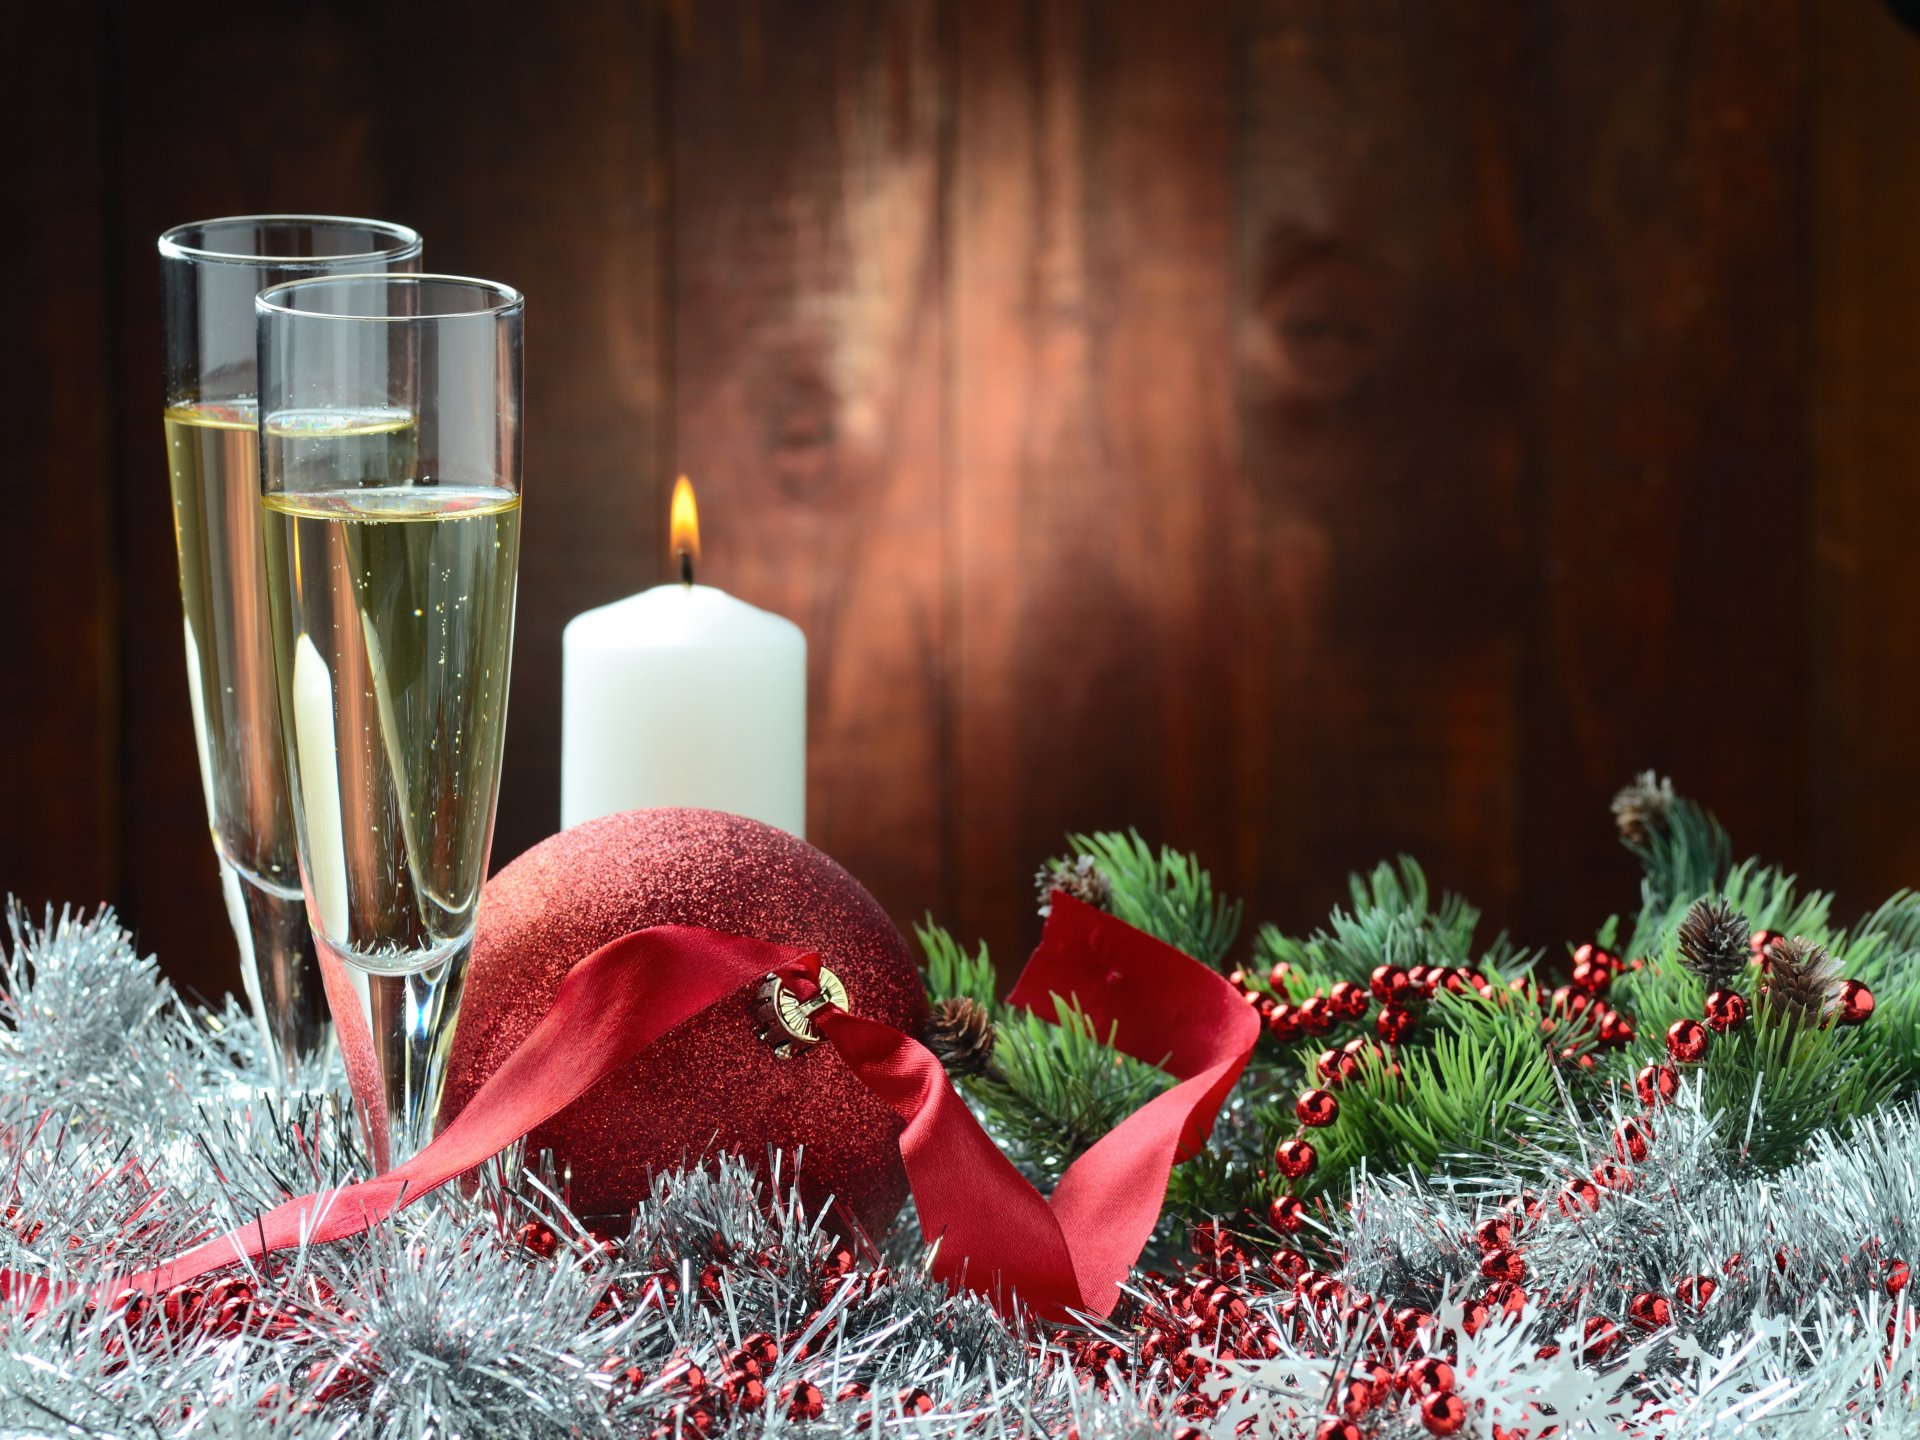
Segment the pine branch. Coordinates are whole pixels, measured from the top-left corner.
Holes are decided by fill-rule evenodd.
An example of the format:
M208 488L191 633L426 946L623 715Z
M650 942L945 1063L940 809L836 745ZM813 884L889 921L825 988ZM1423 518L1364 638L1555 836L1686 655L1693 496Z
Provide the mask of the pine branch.
M1116 917L1219 969L1236 940L1243 917L1243 903L1216 895L1212 878L1195 856L1163 846L1157 852L1136 832L1068 836L1074 858L1050 861L1041 873L1076 869L1089 858L1105 878L1111 891L1107 907Z
M1622 842L1643 866L1643 916L1665 914L1676 904L1718 889L1731 864L1731 844L1726 832L1711 814L1691 800L1673 793L1671 783L1648 771L1615 795L1614 810Z

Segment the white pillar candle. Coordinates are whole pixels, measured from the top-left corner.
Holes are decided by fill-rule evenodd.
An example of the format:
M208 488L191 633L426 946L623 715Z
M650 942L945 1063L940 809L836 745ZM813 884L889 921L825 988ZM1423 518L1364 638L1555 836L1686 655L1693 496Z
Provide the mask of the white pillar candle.
M607 814L653 806L694 806L745 815L803 836L805 811L806 640L797 625L705 584L669 583L576 616L563 631L562 828ZM684 556L697 552L697 539L679 533L682 503L676 494L676 546ZM691 524L691 491L683 504Z

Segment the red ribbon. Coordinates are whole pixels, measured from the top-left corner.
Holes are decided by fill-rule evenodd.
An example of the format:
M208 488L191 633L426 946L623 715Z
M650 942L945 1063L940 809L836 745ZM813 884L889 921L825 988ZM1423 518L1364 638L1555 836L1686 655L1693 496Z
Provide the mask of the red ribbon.
M1057 1019L1056 999L1070 996L1095 1030L1138 1059L1164 1066L1180 1082L1136 1112L1073 1162L1049 1201L1022 1177L982 1130L928 1049L888 1026L829 1006L813 1012L812 1022L853 1071L903 1122L900 1147L924 1236L936 1244L932 1270L945 1281L989 1294L1009 1313L1016 1297L1044 1318L1107 1313L1157 1222L1172 1165L1197 1153L1258 1038L1258 1020L1234 987L1206 966L1073 898L1056 893L1042 942L1008 998L1046 1019ZM692 927L661 926L631 933L597 950L568 971L549 1013L427 1148L379 1178L287 1201L257 1220L110 1288L155 1293L274 1251L349 1237L480 1164L558 1113L672 1029L714 1003L747 1003L747 991L770 973L808 989L818 977L819 956L807 951ZM51 1296L47 1282L0 1270L0 1296L22 1297L35 1309Z

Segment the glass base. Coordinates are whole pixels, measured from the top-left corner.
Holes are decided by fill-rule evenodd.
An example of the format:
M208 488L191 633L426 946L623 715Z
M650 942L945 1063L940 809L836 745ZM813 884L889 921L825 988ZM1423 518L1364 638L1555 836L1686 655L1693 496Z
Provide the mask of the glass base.
M324 1057L333 1040L327 997L303 899L299 892L283 892L264 886L221 856L220 865L223 892L239 949L243 987L260 1030L276 1085L286 1088Z
M352 1092L376 1173L384 1173L414 1156L433 1139L472 944L470 935L443 950L429 964L408 972L360 967L322 941L322 968Z

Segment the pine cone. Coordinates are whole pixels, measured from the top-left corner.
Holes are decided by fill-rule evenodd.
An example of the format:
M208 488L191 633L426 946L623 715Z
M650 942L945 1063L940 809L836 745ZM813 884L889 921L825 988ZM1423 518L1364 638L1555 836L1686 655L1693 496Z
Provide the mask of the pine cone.
M951 1075L968 1076L984 1074L991 1066L995 1040L994 1022L988 1009L965 997L945 999L934 1005L924 1034L924 1043Z
M1722 898L1702 899L1694 901L1677 931L1681 962L1701 980L1709 992L1730 988L1732 981L1744 972L1750 961L1750 930L1746 920Z
M1097 909L1109 909L1112 897L1111 879L1098 866L1092 856L1082 855L1075 861L1051 860L1041 866L1035 878L1039 901L1039 914L1044 918L1051 914L1051 894L1058 889Z
M1776 942L1771 948L1769 976L1761 994L1761 1002L1772 1015L1797 1025L1817 1024L1822 1019L1837 979L1836 967L1824 948L1804 938L1795 937Z
M1630 783L1617 792L1610 804L1621 839L1630 846L1645 846L1653 832L1666 830L1668 813L1676 798L1671 781L1649 770L1642 772Z

